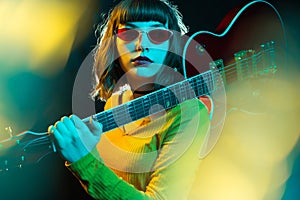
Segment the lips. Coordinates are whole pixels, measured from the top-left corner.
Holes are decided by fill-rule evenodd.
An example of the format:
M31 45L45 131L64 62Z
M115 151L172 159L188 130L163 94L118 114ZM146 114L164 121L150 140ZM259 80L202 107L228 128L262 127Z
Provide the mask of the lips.
M153 61L147 57L143 56L139 56L133 59L132 60L131 62L136 66L143 65L148 65L152 63L153 63Z

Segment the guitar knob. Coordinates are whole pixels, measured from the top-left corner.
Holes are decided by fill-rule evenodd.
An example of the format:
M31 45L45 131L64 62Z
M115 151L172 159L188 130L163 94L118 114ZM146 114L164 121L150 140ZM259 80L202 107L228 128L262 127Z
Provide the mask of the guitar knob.
M195 46L197 54L201 56L202 55L205 53L206 49L205 50L206 46L205 44L198 44Z

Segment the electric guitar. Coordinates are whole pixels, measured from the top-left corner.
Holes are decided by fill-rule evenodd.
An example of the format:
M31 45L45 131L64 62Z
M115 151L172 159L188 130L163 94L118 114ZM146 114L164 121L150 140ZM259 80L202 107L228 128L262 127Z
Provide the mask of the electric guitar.
M210 95L214 104L213 114L211 118L214 131L210 135L207 139L207 153L212 149L220 134L220 128L224 122L225 115L224 110L225 99L222 91L230 92L232 85L240 86L245 83L252 86L243 89L247 92L245 99L259 98L261 95L251 83L253 81L267 80L275 75L284 56L285 41L284 30L281 18L274 6L264 1L254 1L245 5L230 12L223 20L214 33L207 31L200 31L186 37L186 41L183 53L184 74L186 79L177 83L108 110L91 116L103 124L103 133L110 130L156 113L172 108L184 101L194 98ZM24 164L33 163L37 163L46 156L56 151L55 146L47 133L37 133L30 131L25 131L1 141L0 142L0 172L8 171L12 167L17 167L22 168ZM229 98L225 106L233 104L234 98ZM240 97L237 102L242 107L244 103L240 104ZM82 119L84 122L88 122L89 118ZM162 106L152 106L158 104ZM151 114L149 112L151 107Z

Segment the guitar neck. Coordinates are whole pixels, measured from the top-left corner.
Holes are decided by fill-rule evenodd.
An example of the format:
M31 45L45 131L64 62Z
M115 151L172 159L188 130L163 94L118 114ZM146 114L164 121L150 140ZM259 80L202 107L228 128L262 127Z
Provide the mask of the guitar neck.
M92 118L99 122L101 122L103 126L103 133L113 129L148 116L174 107L184 101L197 97L210 94L214 92L215 88L214 75L211 70L210 70L203 73L172 85L161 89L154 92L135 99L127 103L118 106L100 113L94 115ZM86 117L88 118L83 119L84 122L88 122L90 117ZM154 106L159 105L161 106Z

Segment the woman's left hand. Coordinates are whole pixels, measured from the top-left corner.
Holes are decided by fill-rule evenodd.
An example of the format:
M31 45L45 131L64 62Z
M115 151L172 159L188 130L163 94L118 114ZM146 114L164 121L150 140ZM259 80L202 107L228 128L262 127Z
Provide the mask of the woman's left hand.
M48 132L54 136L54 142L56 145L58 151L66 161L71 162L75 162L81 158L89 153L96 145L99 141L102 133L102 124L99 123L91 119L88 125L81 121L81 119L75 115L71 115L70 117L62 117L60 121L56 122L53 127L53 125L48 127Z

